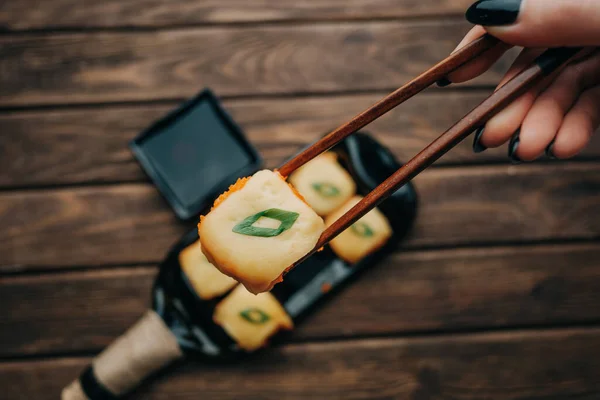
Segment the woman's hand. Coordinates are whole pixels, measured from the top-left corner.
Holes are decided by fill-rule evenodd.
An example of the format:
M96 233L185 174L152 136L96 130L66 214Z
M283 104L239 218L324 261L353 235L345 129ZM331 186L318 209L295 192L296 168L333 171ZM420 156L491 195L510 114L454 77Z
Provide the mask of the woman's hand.
M501 82L499 87L523 69L548 47L571 46L589 46L574 61L551 76L507 107L476 132L473 145L474 152L480 152L489 147L498 147L510 139L509 156L514 162L534 160L545 152L549 157L568 158L578 153L588 142L591 136L600 124L600 49L592 47L600 45L600 0L480 0L471 6L466 14L467 20L478 25L467 34L457 49L482 35L486 31L508 44L527 47L519 56ZM467 81L486 71L510 46L501 44L470 63L450 74L445 82L439 82L440 86Z

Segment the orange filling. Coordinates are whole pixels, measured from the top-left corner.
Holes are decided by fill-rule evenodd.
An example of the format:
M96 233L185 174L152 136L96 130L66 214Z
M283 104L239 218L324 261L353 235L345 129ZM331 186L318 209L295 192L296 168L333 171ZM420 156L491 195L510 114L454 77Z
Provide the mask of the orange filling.
M228 190L220 195L214 202L212 206L210 212L216 208L226 200L231 194L240 190L245 186L250 177L244 177L238 179L235 183L229 186ZM291 184L287 182L286 177L282 176L276 169L272 171L277 174L279 178L286 182L294 194L298 198L308 205L303 197Z
M226 198L230 196L231 194L240 190L245 186L250 177L244 177L238 179L235 183L229 186L228 190L220 195L214 202L212 207L210 211L214 210L217 207L224 202ZM198 224L198 230L205 216L201 215L200 220Z
M244 177L238 179L235 183L230 186L227 191L223 193L214 201L211 211L216 208L226 200L231 194L240 190L245 186L250 177ZM283 177L276 169L272 171L277 174L279 178L286 182L294 194L298 198L308 205L305 200L303 196L289 183L287 181L286 177Z
M308 204L304 198L296 189L291 183L287 182L287 177L282 176L278 171L277 169L276 169L272 171L277 174L283 181L287 183L287 184L290 188L296 197L298 198L307 205L309 205Z
M211 211L220 205L220 204L224 202L226 198L230 196L231 194L240 190L245 186L250 177L245 177L243 178L239 178L235 183L230 186L229 187L227 191L223 193L215 200L211 209Z

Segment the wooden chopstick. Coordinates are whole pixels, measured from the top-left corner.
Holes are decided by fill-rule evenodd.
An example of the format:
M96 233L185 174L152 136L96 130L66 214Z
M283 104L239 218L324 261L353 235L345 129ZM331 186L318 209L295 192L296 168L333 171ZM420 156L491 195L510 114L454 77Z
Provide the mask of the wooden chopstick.
M448 57L420 75L404 85L349 121L339 127L285 163L278 171L282 176L288 176L295 170L321 153L329 149L348 136L362 128L389 111L412 97L458 68L497 45L507 45L492 36L485 34L452 54Z
M367 195L363 199L325 230L312 251L294 264L292 268L303 261L342 232L434 162L483 124L526 91L565 64L582 49L580 48L557 48L548 50L541 55L528 67L496 91L399 169L391 176Z

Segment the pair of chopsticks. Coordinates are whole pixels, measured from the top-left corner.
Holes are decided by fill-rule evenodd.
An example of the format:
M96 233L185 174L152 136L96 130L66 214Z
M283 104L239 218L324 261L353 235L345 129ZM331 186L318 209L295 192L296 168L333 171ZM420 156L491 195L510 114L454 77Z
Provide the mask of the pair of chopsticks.
M528 67L496 91L399 169L391 176L368 194L358 203L326 229L311 252L295 263L292 267L299 264L342 232L434 162L517 98L543 79L567 63L579 52L582 48L554 48L544 52ZM503 45L498 39L486 34L459 50L389 95L368 109L336 129L283 165L278 171L284 176L288 176L295 170L321 153L326 151L345 138L370 123L463 65L496 46Z

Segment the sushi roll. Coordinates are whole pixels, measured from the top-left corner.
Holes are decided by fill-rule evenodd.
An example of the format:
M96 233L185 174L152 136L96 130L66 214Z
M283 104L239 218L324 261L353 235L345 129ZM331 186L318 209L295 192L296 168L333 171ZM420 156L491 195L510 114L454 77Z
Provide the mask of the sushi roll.
M350 227L333 239L329 243L334 252L341 258L350 263L355 263L376 250L385 244L392 234L392 230L388 221L379 209L374 208ZM359 196L354 196L337 211L330 215L326 219L326 225L328 226L338 219L360 201L363 198Z
M196 241L181 251L178 257L180 265L184 273L197 295L204 300L208 300L221 295L233 288L237 283L234 279L222 273L209 262L204 254L203 254L200 241Z
M266 345L269 338L281 329L292 330L293 322L281 305L271 293L263 293L256 295L250 293L243 286L239 285L217 305L213 317L215 323L219 325L235 340L239 347L248 351L255 350Z
M300 195L292 188L278 172L262 170L250 177L240 179L216 200L210 212L205 216L201 217L198 229L203 252L211 263L223 273L234 278L241 283L252 293L258 293L270 290L274 284L282 280L283 273L302 257L314 248L324 228L324 220L308 206Z
M337 155L331 152L327 152L318 156L297 170L290 176L289 180L300 193L305 198L307 202L319 215L324 216L336 210L349 200L356 193L356 185L349 173L337 162Z

